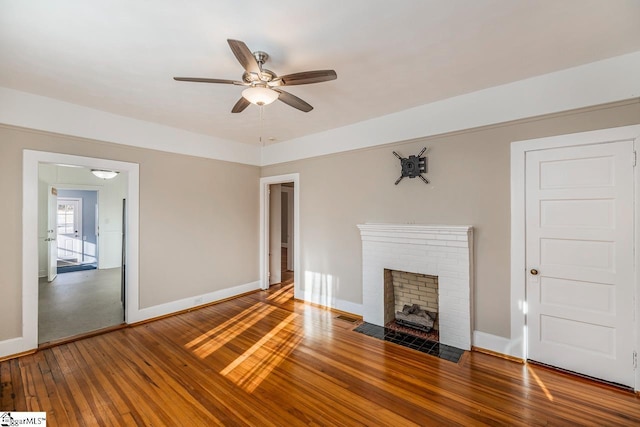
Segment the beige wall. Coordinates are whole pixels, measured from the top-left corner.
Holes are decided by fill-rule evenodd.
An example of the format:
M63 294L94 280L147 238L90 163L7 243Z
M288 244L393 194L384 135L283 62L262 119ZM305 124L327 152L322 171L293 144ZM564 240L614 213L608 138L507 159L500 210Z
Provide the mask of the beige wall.
M0 192L3 196L0 222L3 226L3 238L0 247L0 291L2 306L0 313L0 340L21 336L22 248L22 149L28 149L140 163L140 249L139 258L140 280L140 307L144 308L243 284L258 281L259 213L259 167L193 157L0 126Z
M313 271L312 277L331 277L334 289L330 290L334 298L361 305L361 241L356 224L370 222L474 225L475 251L475 329L503 337L510 337L510 145L512 141L640 123L640 103L635 101L485 128L417 141L297 161L263 168L263 176L300 172L301 278ZM391 154L394 149L404 156L418 153L423 146L428 146L428 186L418 179L404 179L397 187L393 184L400 174L399 161ZM302 290L310 284L301 283Z
M504 337L509 337L509 243L510 211L509 188L509 143L518 140L640 123L640 102L627 103L536 119L411 142L304 160L262 168L262 176L300 172L301 258L302 290L306 274L332 284L331 294L334 299L361 304L361 244L356 224L367 222L410 222L430 224L467 224L474 225L476 262L475 329ZM22 199L22 149L31 149L140 163L140 307L144 308L243 284L258 280L259 168L231 163L0 126L0 193L4 197L0 220L3 225L3 240L0 246L0 288L2 307L0 311L0 341L21 335ZM417 153L425 144L428 148L430 186L407 178L397 186L392 185L399 174L398 160L390 153L395 149L405 156Z

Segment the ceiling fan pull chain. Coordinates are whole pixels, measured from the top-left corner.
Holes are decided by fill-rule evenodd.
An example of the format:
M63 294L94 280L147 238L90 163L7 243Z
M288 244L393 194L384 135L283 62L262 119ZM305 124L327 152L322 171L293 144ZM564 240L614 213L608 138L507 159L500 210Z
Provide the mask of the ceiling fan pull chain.
M260 144L264 146L262 138L263 136L263 111L264 107L265 106L261 105L259 107L259 134L260 132L259 140Z

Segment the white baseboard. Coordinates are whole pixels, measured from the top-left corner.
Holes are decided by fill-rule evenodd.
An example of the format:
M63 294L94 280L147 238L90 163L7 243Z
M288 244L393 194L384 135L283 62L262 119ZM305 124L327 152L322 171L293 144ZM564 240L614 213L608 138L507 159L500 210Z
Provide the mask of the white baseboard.
M11 338L6 340L0 341L0 358L18 354L26 352L32 350L36 350L32 343L27 340L23 337L17 337L15 338Z
M221 300L245 293L260 289L260 281L245 284L212 292L138 310L133 319L128 319L128 323L134 323L158 317ZM473 331L473 346L515 357L522 358L522 350L509 339L479 331ZM303 300L319 305L357 315L362 315L362 304L355 303L335 298L328 302L320 295L309 292L303 292ZM0 341L0 357L21 353L30 350L29 346L25 347L26 343L23 337L19 337Z
M227 288L201 295L194 296L175 301L137 310L130 314L131 319L127 319L127 323L134 323L162 316L214 302L239 295L248 292L260 289L260 281L253 282L237 286L231 288Z
M362 308L362 304L359 304L348 301L336 299L333 308L344 312L349 313L356 315L361 316L363 312Z
M523 358L522 350L513 342L509 339L504 337L494 335L479 331L473 331L473 346L491 351L497 353L519 358Z
M333 298L329 301L322 295L312 293L305 290L302 293L302 300L330 308L353 314L358 316L362 315L362 304L359 304L335 298Z
M132 318L126 320L129 323L134 323L170 314L202 305L232 297L248 292L259 289L260 282L257 281L205 294L191 297L134 311ZM37 345L22 337L16 337L0 341L0 358L8 356L15 355L36 349Z

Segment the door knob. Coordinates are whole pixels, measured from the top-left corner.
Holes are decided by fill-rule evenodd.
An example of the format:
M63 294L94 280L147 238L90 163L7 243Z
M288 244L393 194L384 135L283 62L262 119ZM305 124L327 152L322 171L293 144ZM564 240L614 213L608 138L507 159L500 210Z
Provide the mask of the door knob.
M536 275L538 275L538 270L536 269L532 269L531 268L530 273L535 276Z

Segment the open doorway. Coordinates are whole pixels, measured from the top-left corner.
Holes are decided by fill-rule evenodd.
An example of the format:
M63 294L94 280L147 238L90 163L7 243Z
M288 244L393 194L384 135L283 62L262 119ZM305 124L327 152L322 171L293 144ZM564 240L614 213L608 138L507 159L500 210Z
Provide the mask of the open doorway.
M98 206L98 190L72 189L57 189L56 227L57 245L57 273L61 274L76 271L97 269Z
M294 183L290 182L281 184L281 268L282 282L293 282L294 266L294 216L293 212L294 200Z
M294 199L294 191L295 187L293 182L287 182L276 184L269 184L269 198L269 285L288 285L293 283L294 279L294 262L295 258L294 249L294 217L293 213Z
M96 178L89 168L69 165L40 163L38 167L39 198L38 203L39 254L38 307L38 344L53 342L111 327L124 323L124 287L122 281L122 241L124 228L123 203L127 196L127 173L122 173L109 180Z
M2 354L16 354L33 350L38 348L38 310L33 308L38 307L39 291L38 287L39 267L39 254L43 248L39 236L39 208L42 204L39 182L39 166L43 164L72 165L107 170L114 170L127 173L126 236L124 243L126 250L126 291L125 322L130 323L145 320L149 316L139 308L139 165L135 163L24 149L23 153L22 206L22 332L21 336L2 344Z
M261 201L260 206L261 220L260 225L261 236L260 257L261 289L268 289L271 285L285 282L293 282L294 294L296 298L300 295L300 274L299 197L300 191L299 174L284 175L261 178L260 183L260 189Z

